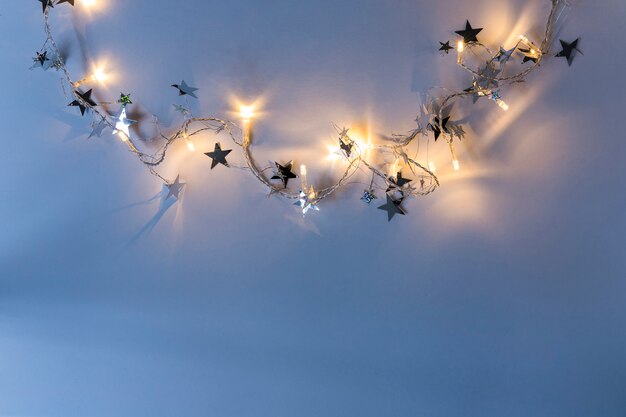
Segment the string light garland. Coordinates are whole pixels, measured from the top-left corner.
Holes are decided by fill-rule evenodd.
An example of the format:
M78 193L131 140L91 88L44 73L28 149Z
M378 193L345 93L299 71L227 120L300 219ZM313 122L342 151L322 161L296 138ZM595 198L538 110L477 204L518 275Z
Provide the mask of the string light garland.
M211 159L211 170L218 166L243 169L250 173L272 194L294 201L304 216L310 211L320 211L319 204L346 185L360 172L369 172L372 178L360 199L369 205L379 198L387 202L377 208L387 212L389 222L397 215L406 215L403 203L407 198L425 196L435 191L440 185L434 162L427 160L424 166L409 154L409 146L433 135L435 143L442 137L450 149L454 171L461 168L455 151L454 139L462 140L466 134L460 121L450 114L451 105L459 99L472 98L474 103L482 98L489 98L505 112L510 106L502 99L502 88L525 81L549 54L557 24L564 10L570 6L567 0L552 0L543 38L537 45L522 34L510 50L501 45L496 52L480 42L479 38L482 28L474 28L468 20L464 29L456 31L457 39L440 43L439 51L447 55L455 49L457 53L457 64L472 76L472 85L461 91L442 89L438 95L429 90L416 119L417 127L407 134L393 135L381 144L365 144L351 136L349 129L335 126L338 138L338 148L334 153L346 162L343 174L332 186L317 190L307 181L307 167L303 165L299 169L300 185L297 191L289 187L289 181L299 177L293 171L294 162L276 161L268 167L259 167L252 155L251 129L255 113L254 106L240 106L241 125L216 117L196 117L185 105L173 104L184 120L176 133L164 134L157 120L157 138L163 145L154 153L143 152L131 134L131 127L138 122L127 118L127 107L133 104L130 94L122 92L116 103L122 106L117 116L110 115L102 107L111 103L97 103L92 98L93 88L86 89L83 85L106 80L107 74L98 67L92 73L77 81L73 79L53 35L49 19L52 7L65 3L75 7L75 0L37 0L42 6L46 39L42 47L36 54L33 67L56 70L61 72L66 92L72 99L68 106L78 107L82 116L90 111L92 118L92 131L88 137L101 137L107 128L121 139L145 167L165 184L168 198L179 198L185 186L178 175L173 182L160 175L157 169L165 161L169 149L176 142L184 139L190 151L195 151L194 137L202 133L226 134L234 145L238 146L245 161L245 166L232 165L227 159L232 150L223 147L221 142L215 142L213 151L204 154ZM566 58L569 66L579 51L577 38L573 43L560 40L562 50L554 56ZM395 160L391 167L378 166L366 158L366 151L376 151ZM172 84L180 96L198 98L198 88L189 85L183 80L177 84ZM508 70L518 54L521 58L516 72ZM96 0L77 0L87 7L94 4ZM482 62L477 67L469 62Z

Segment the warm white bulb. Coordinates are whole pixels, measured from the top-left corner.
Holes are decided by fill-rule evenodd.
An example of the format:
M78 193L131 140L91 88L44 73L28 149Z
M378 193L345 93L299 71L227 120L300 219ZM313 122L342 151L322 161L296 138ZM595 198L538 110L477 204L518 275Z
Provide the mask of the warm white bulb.
M85 6L89 7L95 5L96 1L97 0L82 0L82 2Z
M98 69L94 70L93 77L96 81L100 82L104 82L106 81L108 77L104 70L100 68L96 68Z
M194 144L191 140L187 140L187 146L190 152L194 152L196 149Z
M253 118L254 116L254 107L252 106L243 106L243 104L240 108L240 114L243 119L248 120Z
M127 136L124 132L120 131L118 131L118 137L124 142L128 141L128 137Z
M303 176L303 177L307 175L307 169L305 165L301 165L300 170L301 176Z
M429 170L433 173L436 173L436 167L435 163L431 161L431 162L428 163Z
M465 44L463 40L459 41L458 40L457 48L458 52L463 52Z
M508 111L509 107L509 105L505 102L501 100L498 101L498 106L505 111Z
M458 160L454 160L453 163L453 167L455 171L459 171L460 169L460 164Z

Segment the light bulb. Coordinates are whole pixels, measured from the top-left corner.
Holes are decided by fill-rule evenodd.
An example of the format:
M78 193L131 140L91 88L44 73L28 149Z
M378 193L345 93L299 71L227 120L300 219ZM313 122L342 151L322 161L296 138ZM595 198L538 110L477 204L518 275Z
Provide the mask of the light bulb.
M436 173L436 167L435 163L431 161L431 162L428 163L429 170L433 173Z
M196 149L194 144L191 140L187 140L187 146L190 152L194 152Z
M118 133L118 137L124 142L128 141L128 138L124 132L120 131Z
M94 79L99 82L104 82L107 80L108 76L104 71L102 68L97 68L94 70L93 77Z
M460 169L460 164L458 160L453 160L453 167L455 171L459 171Z
M301 165L300 170L300 172L301 176L305 177L307 174L307 169L305 165Z
M458 41L457 48L458 52L462 52L464 51L464 47L465 45L463 40L459 40L461 41Z
M96 1L97 0L82 0L82 2L85 6L89 7L95 5Z
M252 106L246 106L242 105L241 107L240 105L240 113L241 117L245 120L249 120L253 118L254 116L254 107Z

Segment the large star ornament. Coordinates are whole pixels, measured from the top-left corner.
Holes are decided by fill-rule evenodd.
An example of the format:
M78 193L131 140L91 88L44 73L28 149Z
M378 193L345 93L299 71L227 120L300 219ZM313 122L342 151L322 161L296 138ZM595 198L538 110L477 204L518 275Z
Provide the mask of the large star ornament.
M282 181L284 188L287 188L289 180L297 178L296 174L292 172L293 165L293 161L291 161L284 166L276 162L275 163L276 168L275 175L270 179L274 180L278 180Z
M393 199L388 193L386 199L386 204L377 208L381 210L387 211L388 217L388 221L390 222L396 214L405 215L406 213L401 206L403 199L397 200Z
M84 116L86 110L88 105L94 107L97 105L91 98L92 93L92 89L91 89L83 93L77 89L74 94L78 98L69 104L69 106L75 106L79 107L82 116Z
M454 32L463 37L465 43L467 43L478 42L477 35L484 29L482 28L476 28L478 29L472 28L472 27L469 21L467 19L466 24L466 29Z
M190 87L184 80L179 84L172 84L172 88L173 87L179 90L179 96L189 95L190 96L196 98L198 98L196 94L195 93L198 89L199 88Z
M123 133L128 139L130 138L129 127L138 122L127 118L126 108L124 106L117 120L115 125L115 129L113 130L113 134Z
M214 151L206 153L204 154L212 159L211 169L214 169L219 163L229 168L229 165L226 159L227 155L233 151L231 150L222 150L220 143L216 143L214 147Z

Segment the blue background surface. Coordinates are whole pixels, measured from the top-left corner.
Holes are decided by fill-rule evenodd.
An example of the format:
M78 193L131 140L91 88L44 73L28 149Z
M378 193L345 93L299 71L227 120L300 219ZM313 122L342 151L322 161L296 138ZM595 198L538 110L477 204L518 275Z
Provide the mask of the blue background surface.
M67 417L205 416L228 417L438 416L445 417L618 417L626 414L626 286L624 88L623 26L626 5L622 0L578 1L567 15L560 36L569 41L581 35L581 55L569 69L564 60L551 59L525 84L504 92L512 109L505 114L489 103L476 105L468 124L469 136L458 148L463 170L452 173L444 144L431 149L444 185L436 194L407 203L409 215L387 224L385 214L358 201L364 185L357 183L304 220L288 202L268 197L251 176L237 170L211 169L203 153L213 148L213 137L196 140L197 152L191 154L181 142L160 172L172 179L179 173L189 183L182 201L163 211L157 194L163 190L114 136L88 140L89 122L68 106L55 73L27 70L44 37L40 3L33 1L3 0L0 7L2 149L0 155L0 416ZM91 12L61 4L52 11L59 42L69 49L72 72L81 74L85 62L108 62L109 84L95 88L103 101L130 90L137 111L156 115L168 126L178 125L171 104L180 102L169 85L182 79L200 88L200 100L192 102L194 113L232 117L233 98L263 98L263 113L255 125L258 161L293 159L308 165L312 184L340 175L342 163L329 161L327 145L334 142L331 121L382 134L411 130L418 105L417 93L434 85L461 86L469 82L452 55L440 57L435 47L468 19L485 30L480 38L494 47L523 33L538 37L549 9L549 1L373 0L312 1L260 0L204 1L98 0L102 6ZM236 150L231 161L242 162Z

